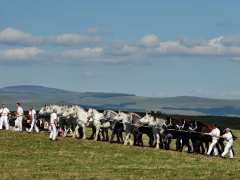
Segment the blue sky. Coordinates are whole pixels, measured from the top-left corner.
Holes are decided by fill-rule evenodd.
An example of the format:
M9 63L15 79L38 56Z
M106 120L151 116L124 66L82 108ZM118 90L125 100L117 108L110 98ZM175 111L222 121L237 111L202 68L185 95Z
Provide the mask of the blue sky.
M240 86L239 82L240 72L240 13L239 8L240 2L236 1L229 2L220 0L206 1L142 1L138 0L126 1L115 1L105 0L101 1L51 0L34 1L30 0L14 1L1 0L0 4L0 87L12 85L27 84L41 85L77 91L96 91L132 93L138 95L156 97L177 96L184 95L231 99L240 99Z

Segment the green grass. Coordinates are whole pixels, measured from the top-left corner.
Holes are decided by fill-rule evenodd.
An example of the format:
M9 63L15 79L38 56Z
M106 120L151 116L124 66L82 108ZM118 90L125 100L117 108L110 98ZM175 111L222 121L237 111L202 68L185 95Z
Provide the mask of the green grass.
M226 159L222 159L218 157L210 157L194 154L189 154L185 152L180 153L173 150L165 151L146 147L142 148L115 144L111 144L104 142L95 142L91 140L82 140L70 138L60 138L55 142L49 141L47 134L42 133L38 134L19 133L2 131L0 133L0 169L1 179L240 179L240 145L238 140L235 144L236 156L234 160ZM240 136L240 131L235 131L236 136Z

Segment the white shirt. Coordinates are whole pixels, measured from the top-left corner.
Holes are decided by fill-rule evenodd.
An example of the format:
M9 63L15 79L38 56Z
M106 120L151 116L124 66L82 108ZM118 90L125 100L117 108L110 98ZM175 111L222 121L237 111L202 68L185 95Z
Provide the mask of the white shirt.
M29 116L31 116L31 119L34 120L35 119L36 111L33 109L29 111Z
M1 114L1 116L8 116L9 111L10 112L8 108L4 107L6 108L2 108L0 112Z
M57 114L55 113L51 113L50 118L50 124L55 124L55 123L57 120Z
M217 128L215 128L208 134L211 135L213 139L219 139L220 134L220 130Z
M226 133L222 136L225 140L229 142L232 141L233 141L233 137L231 133L232 132L228 132Z
M20 105L17 109L17 116L20 117L18 116L23 116L23 112L24 114L23 109Z

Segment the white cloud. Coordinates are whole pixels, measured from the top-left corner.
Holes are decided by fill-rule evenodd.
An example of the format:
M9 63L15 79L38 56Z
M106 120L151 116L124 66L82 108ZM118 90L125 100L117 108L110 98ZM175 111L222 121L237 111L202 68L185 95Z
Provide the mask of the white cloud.
M79 60L87 58L96 58L102 56L104 52L103 48L84 48L80 49L76 49L66 50L63 52L62 51L61 57L65 59L79 59Z
M34 36L30 33L26 33L22 31L11 28L7 28L1 31L0 32L0 44L15 45L35 46L40 45L84 45L97 44L101 42L101 38L99 36L93 35L91 36L78 33L66 33L54 36Z
M42 38L38 37L35 37L28 33L23 32L12 28L7 28L2 31L0 31L0 43L3 44L9 44L30 45L40 45L38 44L42 43Z
M43 50L39 49L35 47L27 47L23 48L19 48L9 49L2 51L0 51L0 59L3 60L30 60L36 58L39 54L43 53Z
M157 36L154 34L150 34L145 36L140 40L140 44L145 45L143 46L148 46L149 47L157 45L159 43L159 39L158 36Z
M68 33L64 34L51 38L52 39L48 41L51 43L52 43L60 45L68 45L85 44L93 44L98 43L102 40L101 39L100 37L92 36L81 35L78 33Z

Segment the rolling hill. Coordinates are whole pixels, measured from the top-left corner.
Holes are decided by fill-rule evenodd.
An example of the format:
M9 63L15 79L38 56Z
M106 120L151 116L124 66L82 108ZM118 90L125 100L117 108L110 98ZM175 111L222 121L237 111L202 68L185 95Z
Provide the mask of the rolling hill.
M137 96L132 94L114 93L90 92L75 92L58 89L39 86L22 85L20 86L12 86L8 87L0 88L0 103L4 103L8 105L11 109L14 109L16 101L19 101L23 103L25 108L27 108L32 105L37 109L38 109L45 104L75 104L80 105L84 107L93 107L101 109L109 109L135 111L140 111L161 110L162 112L174 114L201 115L240 116L240 100L232 100L214 99L195 97L189 96L185 96L162 98L154 98Z

